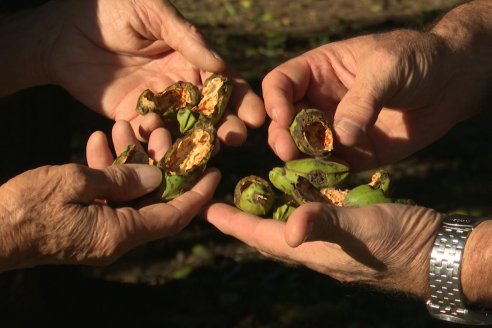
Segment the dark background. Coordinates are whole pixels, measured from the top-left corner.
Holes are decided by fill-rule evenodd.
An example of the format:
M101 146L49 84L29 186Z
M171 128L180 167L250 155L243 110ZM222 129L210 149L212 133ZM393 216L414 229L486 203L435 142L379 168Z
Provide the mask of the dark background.
M387 294L364 287L343 285L325 276L300 267L293 267L267 259L243 244L217 232L199 218L177 236L139 247L109 267L50 266L0 273L0 327L38 326L42 324L72 326L217 327L443 327L452 326L429 318L423 303L400 295ZM240 71L259 94L261 78L279 63L317 45L359 34L404 27L420 28L431 23L445 10L463 1L370 0L360 1L339 0L325 1L310 0L290 1L174 0L184 15L198 26L224 57ZM0 170L1 182L29 169L43 165L73 162L85 164L84 148L88 136L95 130L109 131L113 123L87 109L58 86L46 86L25 90L0 100L0 111L2 115ZM458 126L442 139L408 159L389 167L396 184L396 196L413 199L419 204L447 212L463 212L482 216L490 213L491 176L489 143L491 139L490 114L485 107L483 114ZM266 126L250 132L247 142L240 148L224 148L210 163L223 171L223 179L216 194L217 200L229 200L236 181L247 174L264 175L279 162L266 145ZM45 1L2 1L0 8L14 11L40 4Z

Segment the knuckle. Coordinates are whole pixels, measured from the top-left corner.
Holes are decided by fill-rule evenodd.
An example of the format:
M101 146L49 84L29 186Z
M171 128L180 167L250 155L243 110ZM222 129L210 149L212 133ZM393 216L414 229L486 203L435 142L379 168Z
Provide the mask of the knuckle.
M89 184L89 180L90 180L85 167L81 165L75 164L67 164L62 166L62 171L60 175L64 185L70 188L75 189L82 188L82 189L86 188Z

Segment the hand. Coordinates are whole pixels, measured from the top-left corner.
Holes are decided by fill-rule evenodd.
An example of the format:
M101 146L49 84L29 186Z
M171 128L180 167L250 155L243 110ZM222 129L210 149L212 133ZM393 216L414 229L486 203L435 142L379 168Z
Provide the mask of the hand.
M47 166L26 172L12 179L0 187L1 206L0 211L0 271L43 264L79 264L102 265L110 263L129 250L141 244L177 233L187 225L196 214L211 198L220 178L219 171L211 170L189 191L167 203L158 203L137 208L108 206L106 202L111 203L122 203L137 199L155 189L161 183L162 175L158 168L148 165L128 165L114 166L102 165L112 162L112 157L101 149L101 133L92 136L88 151L91 163L102 168L95 169L73 164L58 166ZM116 134L132 132L131 128L127 122L120 122L115 127ZM162 147L163 143L152 141L164 139L151 137L152 145ZM92 151L98 151L101 156L93 157ZM159 128L155 134L164 133Z
M211 72L223 72L232 78L235 90L229 106L236 111L237 115L227 115L218 132L219 139L229 145L239 145L246 139L246 125L257 128L263 124L265 113L261 99L253 92L247 83L232 68L226 68L225 63L210 47L197 29L184 19L169 1L155 0L122 1L118 0L98 0L84 1L72 0L56 3L59 22L48 48L47 71L53 83L59 84L89 107L112 119L129 121L140 140L147 140L151 131L163 124L157 115L139 116L135 110L137 98L143 90L149 88L154 91L161 91L178 80L187 81L200 86Z
M273 119L269 128L269 145L284 162L299 156L288 129L298 106L318 108L326 112L328 117L333 120L338 142L335 146L336 155L349 163L354 170L363 170L398 161L431 143L443 135L458 122L478 112L478 103L487 95L486 84L477 77L481 66L458 57L457 51L453 51L442 38L430 33L422 33L403 30L383 34L363 36L325 45L308 52L277 67L266 76L263 82L263 92L267 113ZM466 72L461 68L467 66Z
M289 263L300 264L343 282L368 284L384 290L404 292L422 298L428 297L427 277L431 250L442 216L433 210L421 207L392 204L377 205L360 208L338 207L317 203L308 203L297 208L286 223L256 217L224 204L213 204L204 212L207 220L225 234L231 235L257 249L263 254Z

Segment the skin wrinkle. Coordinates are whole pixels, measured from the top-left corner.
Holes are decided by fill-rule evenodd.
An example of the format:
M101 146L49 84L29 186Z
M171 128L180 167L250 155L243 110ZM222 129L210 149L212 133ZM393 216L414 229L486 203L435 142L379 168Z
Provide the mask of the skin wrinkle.
M346 94L347 90L342 82L339 78L337 74L331 57L329 55L323 60L315 61L316 65L312 65L311 63L307 63L313 73L312 80L315 80L317 85L326 85L330 86L330 91L336 90L336 95L330 99L324 99L328 101L325 109L330 111L333 120L334 111L338 104L338 99L342 99L342 97ZM320 74L326 69L322 68L318 69L315 68L319 66L323 67L325 66L336 79L336 81L332 81L328 84L323 83L325 79L325 74ZM339 82L339 85L332 86L332 84L336 84L336 82ZM341 88L345 89L340 94ZM312 85L312 81L308 82ZM329 92L324 95L329 95ZM308 85L307 90L310 89Z

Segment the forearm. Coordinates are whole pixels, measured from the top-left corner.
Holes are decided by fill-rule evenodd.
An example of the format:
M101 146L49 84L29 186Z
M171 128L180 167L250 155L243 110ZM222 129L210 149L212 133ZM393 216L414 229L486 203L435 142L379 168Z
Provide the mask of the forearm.
M50 45L56 37L58 28L61 23L60 19L57 15L57 9L58 5L54 3L50 3L34 9L13 13L2 13L0 23L0 74L0 97L13 93L22 89L34 86L48 84L50 83L49 75L47 67L48 58L50 51Z
M431 30L432 33L440 37L448 46L454 58L452 69L455 71L454 83L459 83L464 96L462 101L467 103L465 107L469 108L468 114L482 110L486 106L490 105L491 98L490 93L492 82L492 19L492 1L488 0L476 0L457 7L446 14L435 24ZM467 115L461 118L466 119Z
M492 234L492 220L482 223L472 232L465 246L462 263L461 281L464 294L468 302L486 307L492 310L492 241L490 237Z
M457 7L446 14L433 26L431 32L444 38L452 48L458 51L484 59L488 59L490 63L490 56L492 53L492 19L492 1L488 0L475 0ZM492 65L489 63L488 68Z

